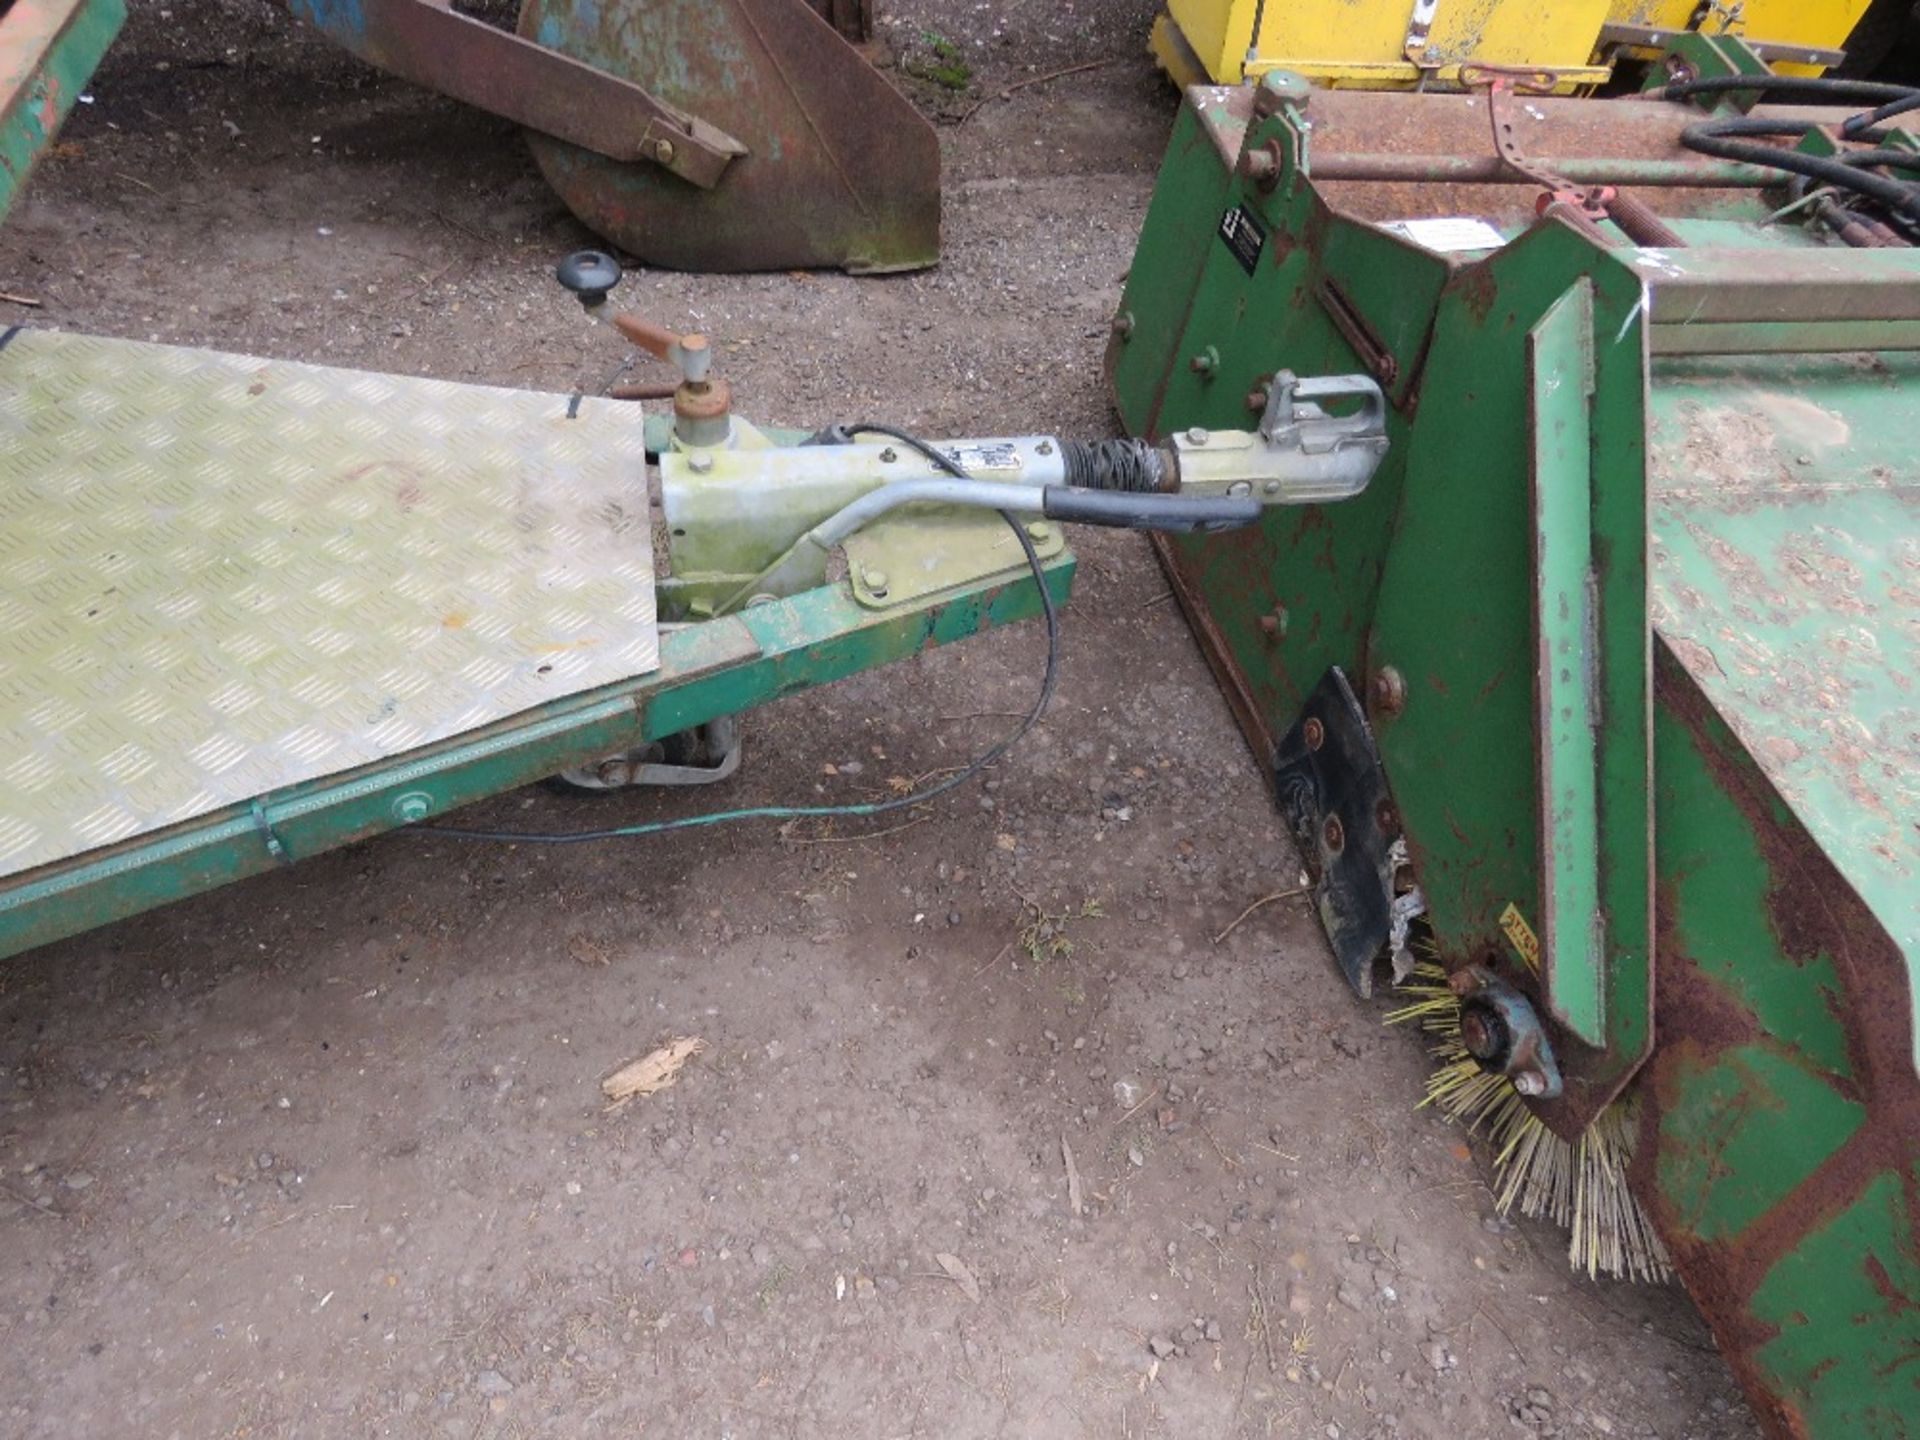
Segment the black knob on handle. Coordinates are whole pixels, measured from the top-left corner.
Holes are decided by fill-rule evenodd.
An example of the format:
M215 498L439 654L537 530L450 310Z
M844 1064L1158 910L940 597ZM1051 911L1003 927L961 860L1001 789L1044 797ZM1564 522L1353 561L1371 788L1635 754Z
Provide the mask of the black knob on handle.
M555 276L559 283L577 296L584 307L593 308L603 303L611 289L618 284L622 276L621 267L612 256L599 251L583 250L567 255L556 268Z

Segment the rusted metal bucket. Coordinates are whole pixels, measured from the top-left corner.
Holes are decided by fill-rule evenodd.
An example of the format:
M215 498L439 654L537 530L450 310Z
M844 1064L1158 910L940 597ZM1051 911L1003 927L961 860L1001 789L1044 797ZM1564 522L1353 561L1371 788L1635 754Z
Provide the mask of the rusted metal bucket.
M929 123L805 0L525 0L518 25L523 38L643 87L656 98L723 131L745 147L716 185L703 189L658 164L619 160L534 131L528 137L543 173L570 209L595 232L650 263L675 268L726 271L829 267L864 273L911 269L935 263L939 240L939 145Z

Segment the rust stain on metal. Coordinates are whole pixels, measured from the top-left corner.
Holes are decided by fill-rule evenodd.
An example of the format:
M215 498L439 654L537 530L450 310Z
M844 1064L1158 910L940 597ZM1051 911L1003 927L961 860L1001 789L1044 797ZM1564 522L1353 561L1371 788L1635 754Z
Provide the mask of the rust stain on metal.
M657 265L702 270L763 270L832 265L865 274L919 268L938 259L940 144L930 125L845 39L800 0L733 0L722 6L691 0L529 0L521 13L520 33L556 44L578 60L645 85L657 97L722 128L749 151L710 192L688 187L651 165L621 164L537 134L529 139L542 172L574 213L597 232Z
M1246 677L1211 612L1202 589L1186 572L1184 560L1170 537L1156 532L1150 539L1164 573L1207 662L1257 760L1264 770L1271 768L1277 740L1265 715L1253 695Z
M1656 898L1655 1026L1660 1039L1642 1087L1641 1139L1633 1163L1635 1188L1662 1228L1683 1280L1751 1397L1775 1388L1760 1373L1757 1354L1773 1337L1773 1329L1752 1319L1747 1306L1773 1267L1805 1238L1853 1205L1869 1183L1889 1173L1900 1176L1909 1213L1920 1214L1920 1184L1910 1162L1920 1147L1920 1080L1911 1064L1912 1002L1905 961L1897 944L1797 822L1754 761L1744 756L1701 688L1664 643L1656 646L1656 703L1682 723L1721 787L1748 818L1769 876L1767 919L1789 959L1830 958L1840 991L1830 1006L1841 1027L1853 1079L1836 1087L1867 1109L1863 1124L1798 1186L1740 1233L1722 1242L1692 1238L1689 1221L1662 1198L1654 1171L1662 1109L1675 1101L1678 1078L1707 1056L1760 1039L1756 1020L1734 997L1711 980L1702 957L1685 954L1679 934L1675 896L1664 886ZM1776 1435L1804 1433L1798 1413L1784 1400L1766 1421Z

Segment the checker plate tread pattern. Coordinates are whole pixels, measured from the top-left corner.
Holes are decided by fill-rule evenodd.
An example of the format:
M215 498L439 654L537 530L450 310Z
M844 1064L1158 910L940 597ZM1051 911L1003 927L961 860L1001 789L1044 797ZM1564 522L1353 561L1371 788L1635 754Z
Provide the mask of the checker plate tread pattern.
M642 417L638 406L589 399L569 421L565 398L121 341L21 330L0 352L0 876L11 875L473 730L556 699L657 669L658 648Z

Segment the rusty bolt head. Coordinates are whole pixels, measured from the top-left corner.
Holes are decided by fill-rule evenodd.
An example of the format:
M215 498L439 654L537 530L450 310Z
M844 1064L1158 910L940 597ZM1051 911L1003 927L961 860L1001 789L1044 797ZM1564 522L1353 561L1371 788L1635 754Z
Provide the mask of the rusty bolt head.
M622 757L614 757L601 761L595 768L595 777L600 783L611 786L625 785L631 778L631 771L628 761Z
M1396 834L1399 829L1399 818L1392 802L1383 799L1376 805L1375 812L1376 824L1382 834L1390 836Z
M1265 181L1270 182L1278 172L1278 161L1274 154L1266 148L1248 150L1241 156L1240 169L1243 177L1257 183Z
M1113 321L1111 325L1111 333L1123 340L1129 339L1134 332L1136 324L1135 317L1131 311L1122 311Z
M1324 822L1323 831L1323 838L1328 849L1335 852L1341 851L1344 846L1344 830L1341 822L1337 815L1329 815Z
M1324 740L1324 727L1318 719L1309 717L1303 725L1303 736L1308 749L1316 752L1321 746Z
M1258 617L1258 626L1269 639L1277 639L1282 631L1279 620L1273 614L1264 614Z
M1545 1077L1535 1070L1522 1070L1512 1075L1511 1080L1516 1090L1523 1096L1537 1096L1543 1094L1547 1087Z
M1374 709L1380 713L1390 715L1398 714L1404 709L1406 701L1406 689L1404 679L1393 666L1382 666L1372 677L1370 684L1370 695Z
M1247 391L1245 398L1245 404L1249 412L1257 414L1264 414L1269 398L1269 390L1266 384L1257 384Z
M653 144L653 157L660 165L668 165L672 163L676 153L675 147L671 141L664 139L660 139Z

